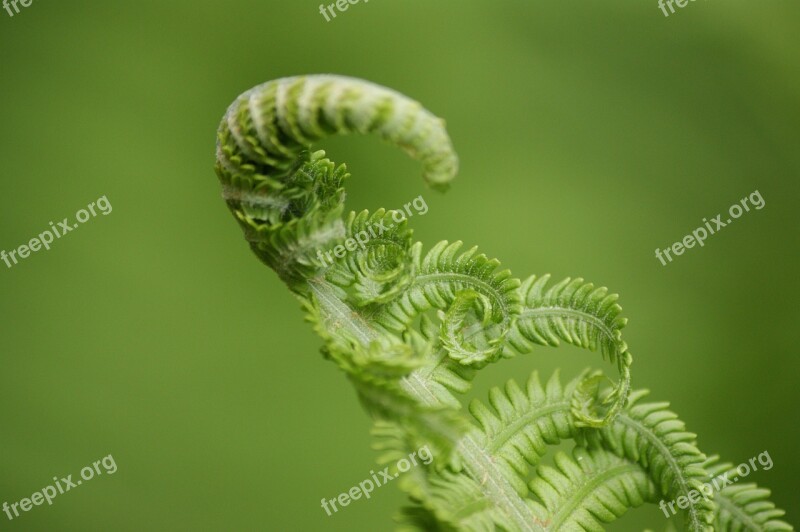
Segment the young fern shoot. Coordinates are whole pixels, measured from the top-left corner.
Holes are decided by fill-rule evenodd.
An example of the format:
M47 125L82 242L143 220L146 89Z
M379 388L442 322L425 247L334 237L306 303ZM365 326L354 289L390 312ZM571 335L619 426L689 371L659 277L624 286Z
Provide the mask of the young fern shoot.
M425 251L405 223L395 223L389 210L344 214L344 182L350 175L310 145L332 134L376 134L421 162L425 181L434 189L445 190L457 172L458 160L441 120L404 95L362 80L330 75L278 78L239 95L225 114L218 132L216 167L225 199L256 256L273 269L300 300L309 321L324 341L323 354L345 372L375 424L374 431L389 462L427 444L436 459L405 474L398 483L413 500L400 516L405 529L486 531L597 530L639 504L686 498L685 520L688 530L792 530L767 498L768 492L753 485L734 486L700 499L689 496L720 469L697 449L695 438L663 403L643 403L644 391L630 392L630 370L632 357L620 333L626 322L614 295L579 278L551 284L547 275L520 281L496 261L461 243L442 241ZM473 402L465 414L461 399L477 372L488 364L531 351L536 345L557 346L563 342L598 352L615 366L619 377L610 389L600 388L608 379L600 372L585 372L563 385L557 372L543 384L536 372L522 386L513 381L491 391L488 404ZM369 239L332 265L320 260L316 251L341 245L376 223L388 228L379 238ZM542 456L565 439L576 442L571 454L556 453L554 467L540 464Z

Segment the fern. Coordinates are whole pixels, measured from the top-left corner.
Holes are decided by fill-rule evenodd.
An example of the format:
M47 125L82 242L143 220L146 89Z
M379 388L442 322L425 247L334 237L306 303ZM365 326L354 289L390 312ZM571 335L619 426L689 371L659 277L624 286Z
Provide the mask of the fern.
M520 281L496 261L459 242L440 242L426 252L404 222L390 224L391 210L343 214L347 169L328 160L323 151L311 151L312 143L332 134L376 134L421 161L427 184L444 191L457 172L458 161L442 121L398 92L359 80L336 76L302 76L271 81L245 92L228 108L218 132L216 169L226 202L258 258L274 270L299 299L309 321L324 342L322 353L346 374L375 423L374 432L384 460L393 460L428 444L436 459L404 476L397 484L409 494L412 503L399 517L403 530L597 530L639 504L685 496L726 467L700 453L694 437L663 403L642 403L646 391L630 392L632 358L621 332L626 322L614 295L579 278L549 284L549 275ZM600 388L608 379L599 371L586 371L563 386L556 372L543 387L535 372L523 388L512 381L490 392L488 405L474 400L467 413L460 407L476 373L487 365L530 351L536 346L558 346L562 342L597 352L615 366L620 379L609 388ZM792 530L761 488L744 484L726 487L712 499L693 501L684 512L688 530ZM574 443L571 454L556 452L553 467L541 459L566 440ZM350 242L347 255L334 261L323 252ZM365 237L375 225L385 226L387 230Z
M779 519L785 512L777 508L768 499L770 491L759 487L752 483L730 485L721 489L715 498L716 502L715 517L721 528L727 530L758 530L781 531L792 530L791 526ZM732 473L736 470L731 463L718 463L719 457L713 456L708 459L704 465L709 476L707 481L726 473Z
M575 447L572 458L560 451L555 457L556 468L545 466L539 467L537 478L531 481L531 491L544 502L536 507L546 525L554 530L603 530L601 523L610 522L622 515L629 508L656 501L656 489L645 471L638 465L601 448L591 449Z
M628 321L621 317L621 307L616 304L617 296L613 294L609 295L604 287L596 288L590 283L585 283L580 278L572 280L568 278L545 290L550 275L546 275L538 279L533 275L520 287L524 297L525 307L508 342L519 352L528 352L531 343L543 345L558 346L561 340L577 346L593 350L599 349L603 356L617 364L621 378L620 382L606 400L613 405L603 419L597 420L589 410L590 402L584 401L578 409L580 422L588 426L602 426L616 415L627 399L630 385L630 368L632 357L621 337L621 330Z

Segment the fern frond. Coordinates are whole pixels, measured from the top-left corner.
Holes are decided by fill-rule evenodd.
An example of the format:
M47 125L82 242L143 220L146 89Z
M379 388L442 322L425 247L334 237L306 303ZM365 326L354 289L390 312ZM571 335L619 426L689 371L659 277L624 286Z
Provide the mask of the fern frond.
M335 262L326 273L326 278L339 286L352 287L351 299L356 306L385 303L393 299L406 288L411 281L413 272L411 262L410 250L412 243L412 233L405 220L398 223L394 221L393 212L380 209L371 215L367 210L360 213L351 212L345 223L346 233L343 239L345 246L339 243L338 252L346 251L345 258Z
M217 157L218 169L223 179L233 182L261 175L281 177L290 174L301 151L314 142L333 134L375 134L400 147L414 158L422 161L426 181L433 186L445 188L457 171L458 162L441 120L427 111L418 103L394 91L362 80L340 76L313 75L284 78L267 82L244 93L230 106L220 126Z
M560 383L559 371L555 371L543 388L537 371L532 373L523 391L513 379L507 382L504 389L492 388L489 393L490 407L477 400L471 401L470 410L482 429L481 439L484 449L499 462L507 464L507 474L518 476L523 486L528 473L528 464L536 464L547 451L547 447L576 436L576 427L570 412L570 398L581 379L574 379L564 386Z
M668 410L669 403L638 403L648 392L643 390L631 394L630 406L618 415L613 424L597 431L587 433L590 441L600 441L602 445L625 457L638 463L648 472L664 497L673 500L679 497L688 497L693 490L702 491L702 485L708 476L704 468L705 457L696 446L696 435L685 430L685 426L675 413ZM703 531L713 530L712 526L715 507L712 501L702 499L698 501L690 500L685 513L688 530Z
M257 257L276 272L299 299L312 326L324 342L322 353L346 373L366 411L372 416L384 460L395 460L427 445L434 461L410 471L397 482L415 504L404 512L403 525L412 529L489 531L598 530L631 507L659 498L688 500L687 525L691 531L711 531L715 516L719 530L791 530L764 491L749 483L725 487L714 500L693 500L690 494L729 465L705 460L694 439L665 403L640 403L646 392L630 393L631 354L620 333L626 322L614 295L580 279L566 279L548 288L549 276L531 277L523 283L475 248L463 251L461 242L442 241L425 253L405 222L394 222L394 211L352 212L343 220L347 168L329 161L323 151L311 151L312 143L333 134L377 134L422 162L424 178L430 186L443 190L454 177L459 164L443 122L416 102L392 90L360 80L337 76L299 76L267 82L239 96L228 109L218 129L216 169L226 202ZM599 390L605 378L600 372L586 372L563 387L556 372L543 387L534 372L523 390L514 381L490 391L488 405L476 400L469 406L476 425L461 410L461 400L479 369L502 358L530 351L534 345L556 346L562 342L598 352L618 368L619 380L609 389ZM550 446L572 439L578 444L571 455L557 453L554 468L540 463Z
M794 527L778 518L785 516L785 511L778 508L769 499L770 493L769 489L759 488L755 483L737 484L733 483L724 487L713 496L716 504L715 519L715 526L718 531L738 531L742 530L763 531L791 531ZM734 482L739 476L735 466L730 463L719 463L719 456L710 456L704 465L709 475L707 481L713 486L712 479L717 479L722 482L721 476L726 475Z
M392 421L401 426L418 445L426 445L442 464L458 464L458 457L453 455L454 448L468 429L467 421L456 411L443 406L420 406L405 394L402 389L390 383L374 378L367 373L350 374L351 380L366 411L370 413L375 421Z
M456 530L464 530L476 532L481 532L497 530L515 530L519 529L514 522L508 519L507 515L485 497L484 491L479 482L466 475L458 474L447 470L429 475L427 490L419 505L432 515L438 523ZM532 502L528 501L526 505L532 508ZM540 530L539 526L530 530Z
M400 332L406 329L418 315L432 308L445 310L450 309L450 313L442 316L445 324L442 331L442 339L451 356L462 363L479 367L490 361L500 353L501 343L520 310L517 279L513 278L508 270L497 271L500 261L488 259L484 254L478 255L475 247L459 254L462 243L441 241L423 257L420 244L415 244L412 248L415 275L411 286L396 300L386 305L376 319L389 330ZM483 302L480 321L484 323L483 331L487 331L486 324L491 323L496 329L491 348L484 350L467 342L465 333L468 304L478 298Z
M424 402L435 404L444 404L456 409L461 409L461 403L454 394L463 394L467 392L476 373L474 369L460 364L449 357L438 336L439 332L432 320L423 314L420 320L420 333L413 330L408 331L405 336L409 342L416 346L423 359L423 364L402 379L402 385L412 396L424 398Z
M520 286L523 308L508 338L509 345L520 352L529 352L533 344L549 346L557 346L563 341L581 348L600 351L604 358L617 365L620 379L612 394L606 398L606 404L611 405L602 418L592 411L592 405L589 401L576 402L575 417L584 426L600 427L609 422L625 405L630 389L630 367L633 359L621 337L621 330L628 321L621 317L621 307L615 302L619 297L615 294L608 295L606 287L597 288L591 283L586 283L580 278L575 279L567 278L547 289L549 274L538 278L531 276Z
M564 530L603 531L602 523L609 523L623 515L628 509L656 500L656 489L644 470L637 464L600 448L591 449L576 446L571 457L560 451L555 456L555 467L541 465L537 470L538 475L530 484L531 491L538 496L542 504L535 503L539 514L550 530Z
M528 464L536 464L547 451L548 446L555 445L566 439L584 441L593 448L606 448L627 459L640 464L665 497L673 499L699 488L706 475L703 465L704 457L694 445L694 435L685 431L684 426L673 413L666 410L667 404L637 404L647 391L635 392L631 397L631 405L620 413L609 426L602 429L585 429L574 418L570 404L575 391L587 378L583 374L562 387L556 371L543 389L535 372L530 378L524 392L513 380L508 382L504 391L494 387L490 392L491 409L478 401L473 401L469 408L482 427L482 434L471 433L464 436L477 442L492 464L496 473L515 487L519 496L524 497L526 491L523 483L528 473ZM698 503L693 502L687 511L687 519L692 530L708 530L713 518L714 505L701 499Z

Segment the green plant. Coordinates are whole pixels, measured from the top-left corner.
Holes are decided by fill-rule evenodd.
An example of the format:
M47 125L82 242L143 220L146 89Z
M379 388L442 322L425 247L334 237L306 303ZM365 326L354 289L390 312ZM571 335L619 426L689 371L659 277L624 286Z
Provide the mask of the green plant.
M405 527L428 530L596 530L639 504L687 497L720 470L696 448L695 438L663 403L643 403L644 391L629 392L631 355L620 334L625 322L615 296L580 279L566 279L549 287L547 275L521 282L474 248L462 251L460 242L441 242L425 253L404 222L393 224L391 211L351 213L343 219L345 168L308 149L313 142L332 134L375 133L422 161L425 181L435 189L444 190L457 171L457 159L442 121L411 100L391 90L359 80L334 76L305 76L271 81L242 94L230 107L219 128L216 167L225 198L256 255L273 269L297 296L324 344L323 353L346 373L371 416L387 462L427 444L437 459L429 466L416 468L402 477L401 487L409 493L414 504L403 512ZM473 401L471 418L462 412L459 396L467 391L476 372L490 363L531 351L535 345L557 346L561 341L599 352L617 368L619 379L612 387L600 386L607 379L599 372L586 372L562 386L557 373L543 386L535 372L523 388L513 381L491 391L488 405ZM768 499L768 492L749 484L725 487L711 499L691 500L685 515L689 530L792 530ZM383 222L388 229L327 268L317 254ZM554 467L539 463L549 447L573 439L573 454L556 453ZM531 465L538 467L529 482Z

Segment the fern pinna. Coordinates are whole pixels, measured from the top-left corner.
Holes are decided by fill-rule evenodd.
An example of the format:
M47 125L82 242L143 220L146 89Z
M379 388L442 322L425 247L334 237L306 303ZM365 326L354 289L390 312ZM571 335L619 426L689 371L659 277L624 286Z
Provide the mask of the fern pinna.
M625 322L616 296L579 278L550 283L547 275L520 281L493 260L458 242L440 242L426 252L404 222L395 223L392 210L343 214L345 170L310 148L313 142L333 134L373 133L398 146L422 163L424 180L434 189L444 190L456 174L458 162L442 120L397 92L358 79L322 75L285 78L259 85L238 97L225 114L218 132L216 167L225 199L256 255L277 273L298 298L324 344L323 353L346 373L375 423L375 432L387 463L427 444L436 460L402 476L399 483L413 503L400 516L403 528L430 530L600 530L631 507L666 500L689 499L684 515L688 530L792 530L778 518L783 514L766 499L768 492L751 484L731 486L706 498L689 497L719 468L696 448L695 438L663 403L644 403L645 392L630 392L631 353L620 335ZM460 402L477 371L491 363L532 350L536 345L557 346L562 342L599 352L615 366L619 377L613 387L600 386L608 380L601 372L588 372L563 384L556 373L543 384L535 372L523 386L513 380L491 391L488 403L472 402L466 415ZM540 462L549 449L565 440L575 441L571 454L558 451L551 466ZM318 253L349 242L347 255L329 265ZM355 246L355 237L379 223L386 231Z

